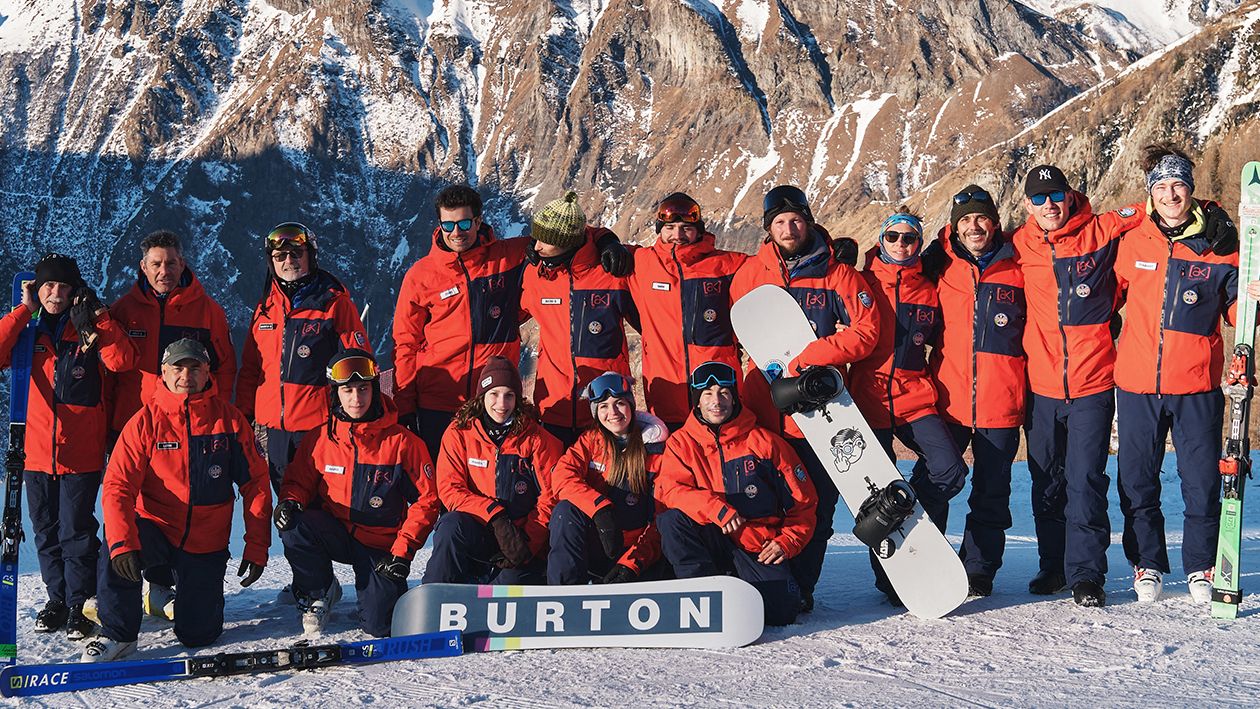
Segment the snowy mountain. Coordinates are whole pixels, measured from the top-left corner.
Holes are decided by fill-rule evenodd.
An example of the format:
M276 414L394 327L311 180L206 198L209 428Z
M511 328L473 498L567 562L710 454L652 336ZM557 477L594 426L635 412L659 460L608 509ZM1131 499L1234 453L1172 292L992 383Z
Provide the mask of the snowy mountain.
M1115 49L1134 52L1140 56L1155 51L1240 5L1242 0L1100 0L1095 2L1078 0L1026 0L1027 5L1077 28L1088 35Z

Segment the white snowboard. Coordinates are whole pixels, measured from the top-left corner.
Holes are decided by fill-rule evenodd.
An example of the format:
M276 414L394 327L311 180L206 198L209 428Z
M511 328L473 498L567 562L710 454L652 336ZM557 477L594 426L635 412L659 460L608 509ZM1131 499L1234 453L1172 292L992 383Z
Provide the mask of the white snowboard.
M890 581L909 613L922 618L940 618L964 603L969 587L965 570L956 552L916 501L914 512L890 538L877 554ZM887 457L848 393L844 388L823 410L791 415L828 471L850 511L856 516L861 504L870 496L868 482L881 489L903 476ZM783 374L789 362L816 338L807 318L791 294L776 285L762 285L741 298L732 306L731 319L737 338L764 374L772 380Z
M679 580L579 586L539 586L447 584L423 584L404 593L395 607L392 623L393 636L441 630L462 630L466 651L588 647L658 647L731 648L746 645L761 637L765 614L761 595L753 586L737 578L723 576Z

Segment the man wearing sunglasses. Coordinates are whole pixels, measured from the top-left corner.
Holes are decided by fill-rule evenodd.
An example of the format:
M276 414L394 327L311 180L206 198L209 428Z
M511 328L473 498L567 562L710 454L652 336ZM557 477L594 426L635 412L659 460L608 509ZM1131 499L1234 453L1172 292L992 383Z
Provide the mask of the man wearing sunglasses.
M247 419L222 396L210 375L208 350L196 339L179 339L164 350L161 367L162 385L124 427L105 472L101 498L107 550L99 556L98 614L102 630L83 650L81 662L106 662L134 652L142 618L141 573L159 573L179 579L174 592L174 634L187 648L211 645L222 634L224 619L224 584L236 494L241 496L245 546L237 572L242 588L252 585L261 575L269 557L271 504L267 468L257 451L253 431Z
M1113 387L1115 352L1110 328L1118 297L1114 265L1121 235L1139 225L1144 216L1133 207L1096 215L1085 195L1070 188L1062 170L1048 164L1032 168L1025 181L1027 220L1011 238L1028 292L1028 320L1024 338L1031 395L1027 402L1026 429L1033 507L1041 569L1028 586L1031 594L1055 594L1070 586L1077 605L1098 607L1105 604L1106 551L1111 540L1106 498L1110 481L1105 470L1115 403Z
M846 366L871 354L879 340L881 323L870 288L854 268L835 259L830 236L815 222L804 192L793 186L778 186L768 193L763 202L763 226L767 233L761 248L738 269L732 287L732 302L761 285L773 283L787 289L807 315L819 339L808 346L794 361L787 364L791 376L808 366ZM766 378L754 371L746 380L747 399L763 425L784 436L805 465L817 494L815 532L806 547L791 561L801 591L804 611L812 608L814 589L821 572L839 493L826 469L794 422L773 407Z
M435 198L437 222L428 251L408 269L400 288L393 322L395 395L401 419L424 440L435 460L443 433L461 404L476 393L475 375L493 356L505 357L515 364L520 358L519 328L522 280L530 239L498 239L492 227L483 221L483 203L477 192L466 183L445 187ZM616 276L625 276L629 266L629 254L610 230L595 240L602 269Z
M607 273L601 267L595 243L602 234L612 234L606 229L588 226L575 192L570 192L546 205L532 216L528 254L529 265L523 276L521 305L523 321L532 318L538 323L538 354L534 396L544 427L569 447L593 421L589 407L580 401L581 384L608 370L629 376L629 357L623 322L629 322L638 329L638 315L628 289L628 279Z
M691 368L706 360L721 361L738 368L739 356L730 322L730 286L733 275L746 258L745 254L716 248L716 237L707 231L700 205L685 193L672 193L656 205L655 222L656 241L652 246L633 249L634 269L629 282L633 301L640 315L643 353L642 372L646 402L651 412L665 422L674 431L688 419L690 408L686 381Z
M969 185L954 196L949 223L922 255L924 263L937 262L937 289L943 321L940 339L932 350L929 366L938 394L938 409L960 451L973 451L972 488L960 555L968 572L970 596L989 596L992 592L993 579L1002 562L1006 531L1011 525L1010 499L1011 467L1019 445L1019 431L1024 419L1027 384L1023 340L1027 307L1022 273L1016 264L1013 244L1002 234L997 207L990 193L977 185Z
M276 226L263 241L269 265L263 293L251 319L237 384L236 404L251 421L266 428L266 452L273 489L279 491L284 472L304 434L327 421L324 366L340 348L370 348L358 311L345 287L335 276L317 266L317 245L314 233L302 224L289 222Z
M754 585L763 596L766 625L794 623L800 609L801 593L788 562L800 553L814 532L816 496L812 483L792 447L779 436L758 425L754 413L740 404L736 369L722 362L704 362L690 374L689 387L694 407L684 426L668 438L657 485L659 501L669 509L657 515L663 553L681 579L733 572Z

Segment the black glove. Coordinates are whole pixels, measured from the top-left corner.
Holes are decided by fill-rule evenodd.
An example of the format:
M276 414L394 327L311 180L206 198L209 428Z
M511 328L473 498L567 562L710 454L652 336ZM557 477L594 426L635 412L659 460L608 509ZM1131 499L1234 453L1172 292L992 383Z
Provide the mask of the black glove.
M264 566L246 560L242 560L238 568L237 576L242 577L240 583L241 587L248 587L258 580L263 572Z
M608 584L623 583L634 581L637 577L636 572L626 566L619 564L615 564L612 568L602 579L602 583Z
M91 288L85 286L78 289L73 298L70 313L71 321L79 336L82 348L86 350L92 345L96 337L96 329L95 324L98 311L103 310L104 306Z
M521 568L529 562L533 555L529 548L527 538L523 531L512 522L505 513L500 513L490 520L490 524L503 557L502 563L495 563L502 568Z
M925 277L934 282L937 282L948 264L948 259L942 241L939 237L923 249L920 258L921 271Z
M136 583L141 582L142 567L140 555L139 551L128 551L112 558L110 562L114 572L119 576L128 581Z
M1118 339L1121 333L1123 325L1123 319L1119 313L1115 313L1111 318L1109 322L1109 331L1111 339L1114 341Z
M1230 255L1237 252L1239 247L1239 238L1237 226L1227 213L1221 207L1214 203L1208 203L1202 207L1205 218L1204 235L1214 253L1218 255Z
M302 512L302 507L297 501L290 499L283 499L276 506L273 513L273 521L276 528L280 531L288 531L292 529L296 526L298 515Z
M858 246L856 241L849 237L837 237L829 242L834 262L840 263L855 267L858 259Z
M616 234L610 231L606 231L603 235L596 240L595 245L599 253L601 265L608 274L619 277L629 275L631 271L631 262L630 253L620 241Z
M528 263L533 266L537 266L541 261L541 257L536 248L533 242L526 247L525 258Z
M409 574L411 562L405 558L392 555L381 559L374 568L375 572L386 579L396 582L405 582Z
M413 433L418 436L420 435L420 416L419 412L415 412L399 416L399 423Z
M602 508L595 513L592 519L605 554L614 561L620 558L624 550L624 539L615 518L612 506L608 505Z

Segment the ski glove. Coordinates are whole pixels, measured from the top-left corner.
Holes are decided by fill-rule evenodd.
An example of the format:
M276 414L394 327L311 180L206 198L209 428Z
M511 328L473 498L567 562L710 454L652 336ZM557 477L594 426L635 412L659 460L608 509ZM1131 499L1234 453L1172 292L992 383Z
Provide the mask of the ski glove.
M127 551L111 559L111 565L114 571L117 575L130 582L137 583L141 581L142 565L139 551Z
M940 238L922 250L920 258L920 265L922 274L931 281L937 282L948 264L947 254Z
M293 529L296 525L298 516L302 512L302 507L297 501L290 499L286 499L280 501L276 506L273 515L273 521L276 528L281 532Z
M90 287L80 287L73 297L73 304L70 309L70 319L79 336L82 349L86 350L92 345L96 337L96 330L95 323L98 312L104 310L104 306Z
M616 234L608 231L595 242L603 269L609 274L618 277L623 277L629 275L631 271L631 262L630 253L620 241Z
M624 550L624 539L615 518L612 506L608 505L602 508L595 513L592 519L604 552L609 559L616 560L620 558Z
M609 572L603 577L602 582L606 584L610 584L630 582L636 580L637 576L635 571L621 564L615 564Z
M505 512L498 514L489 521L503 558L494 562L502 568L521 568L529 562L533 555L529 548L527 538L522 530L512 523Z
M381 559L374 568L375 572L386 579L398 583L405 582L410 572L410 561L402 557L394 556L390 556Z
M1239 238L1237 226L1225 210L1215 203L1208 202L1203 208L1205 218L1204 235L1207 239L1213 252L1218 255L1230 255L1236 253L1239 247Z
M856 241L849 237L839 237L831 240L829 243L834 261L840 263L855 267L858 259L858 246Z
M264 568L263 566L246 560L242 560L238 569L237 576L242 577L240 583L241 587L248 587L258 580L262 573Z

